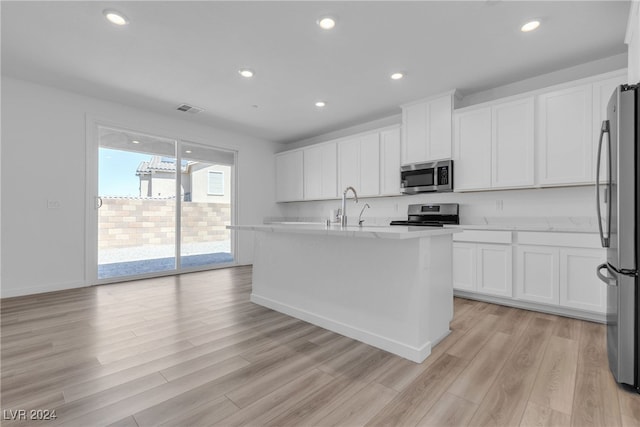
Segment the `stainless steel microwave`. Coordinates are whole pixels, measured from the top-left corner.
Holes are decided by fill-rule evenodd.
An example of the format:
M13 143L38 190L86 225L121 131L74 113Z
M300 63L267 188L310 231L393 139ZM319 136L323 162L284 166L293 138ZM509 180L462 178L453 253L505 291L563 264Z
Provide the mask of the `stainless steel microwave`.
M425 192L449 192L453 191L453 160L441 160L432 162L418 163L401 166L401 192L405 194L415 194Z

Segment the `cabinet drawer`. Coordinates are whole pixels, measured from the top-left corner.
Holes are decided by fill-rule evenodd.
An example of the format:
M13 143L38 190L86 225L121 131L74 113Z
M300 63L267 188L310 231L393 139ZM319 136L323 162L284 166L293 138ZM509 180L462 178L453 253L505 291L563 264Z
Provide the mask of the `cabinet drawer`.
M453 241L470 242L491 243L508 244L512 243L512 231L496 231L474 230L464 230L460 233L453 234Z
M591 248L597 249L601 247L600 239L598 234L590 233L567 233L545 232L517 232L517 243L527 245L558 246L570 247Z

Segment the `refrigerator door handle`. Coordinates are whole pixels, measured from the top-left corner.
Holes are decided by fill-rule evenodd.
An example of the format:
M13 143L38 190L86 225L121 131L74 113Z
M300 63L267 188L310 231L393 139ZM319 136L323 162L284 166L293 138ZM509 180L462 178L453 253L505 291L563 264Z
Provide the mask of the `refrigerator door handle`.
M607 263L603 263L598 266L597 269L596 273L599 278L609 286L617 286L617 278L615 274L612 270L608 265ZM613 275L613 277L604 275L601 272L602 269L607 269L607 271L608 275Z
M596 192L597 216L600 236L602 247L607 248L609 247L609 232L610 228L608 223L607 236L605 236L602 224L602 215L600 203L600 173L602 149L603 142L605 133L609 134L609 120L604 120L602 124L598 145L596 175ZM609 214L607 218L608 222L610 221L611 203L608 203L610 198L609 195L611 188L611 148L609 143L609 154L608 158L609 162L608 175L608 181L605 196L605 203L607 203L609 207Z

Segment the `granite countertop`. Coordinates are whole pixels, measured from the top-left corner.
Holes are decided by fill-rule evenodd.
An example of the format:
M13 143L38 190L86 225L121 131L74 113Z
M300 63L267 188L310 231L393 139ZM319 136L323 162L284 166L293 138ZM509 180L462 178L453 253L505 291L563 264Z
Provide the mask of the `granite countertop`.
M307 234L342 237L365 238L392 239L409 239L451 234L460 232L461 230L450 228L415 227L403 226L348 226L344 228L338 225L333 224L329 226L318 224L295 224L291 223L285 224L277 224L250 225L242 225L226 226L227 229L243 231L254 231Z

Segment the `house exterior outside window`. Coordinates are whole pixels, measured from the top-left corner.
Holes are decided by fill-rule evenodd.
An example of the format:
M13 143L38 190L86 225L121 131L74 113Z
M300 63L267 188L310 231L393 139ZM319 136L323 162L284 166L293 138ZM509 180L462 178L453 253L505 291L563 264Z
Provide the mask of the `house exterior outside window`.
M227 165L221 165L189 161L184 161L181 167L182 179L181 197L183 201L188 202L230 203L230 179L231 167ZM175 181L176 163L175 159L169 159L154 155L150 160L141 162L136 171L140 183L139 188L141 198L175 198Z

